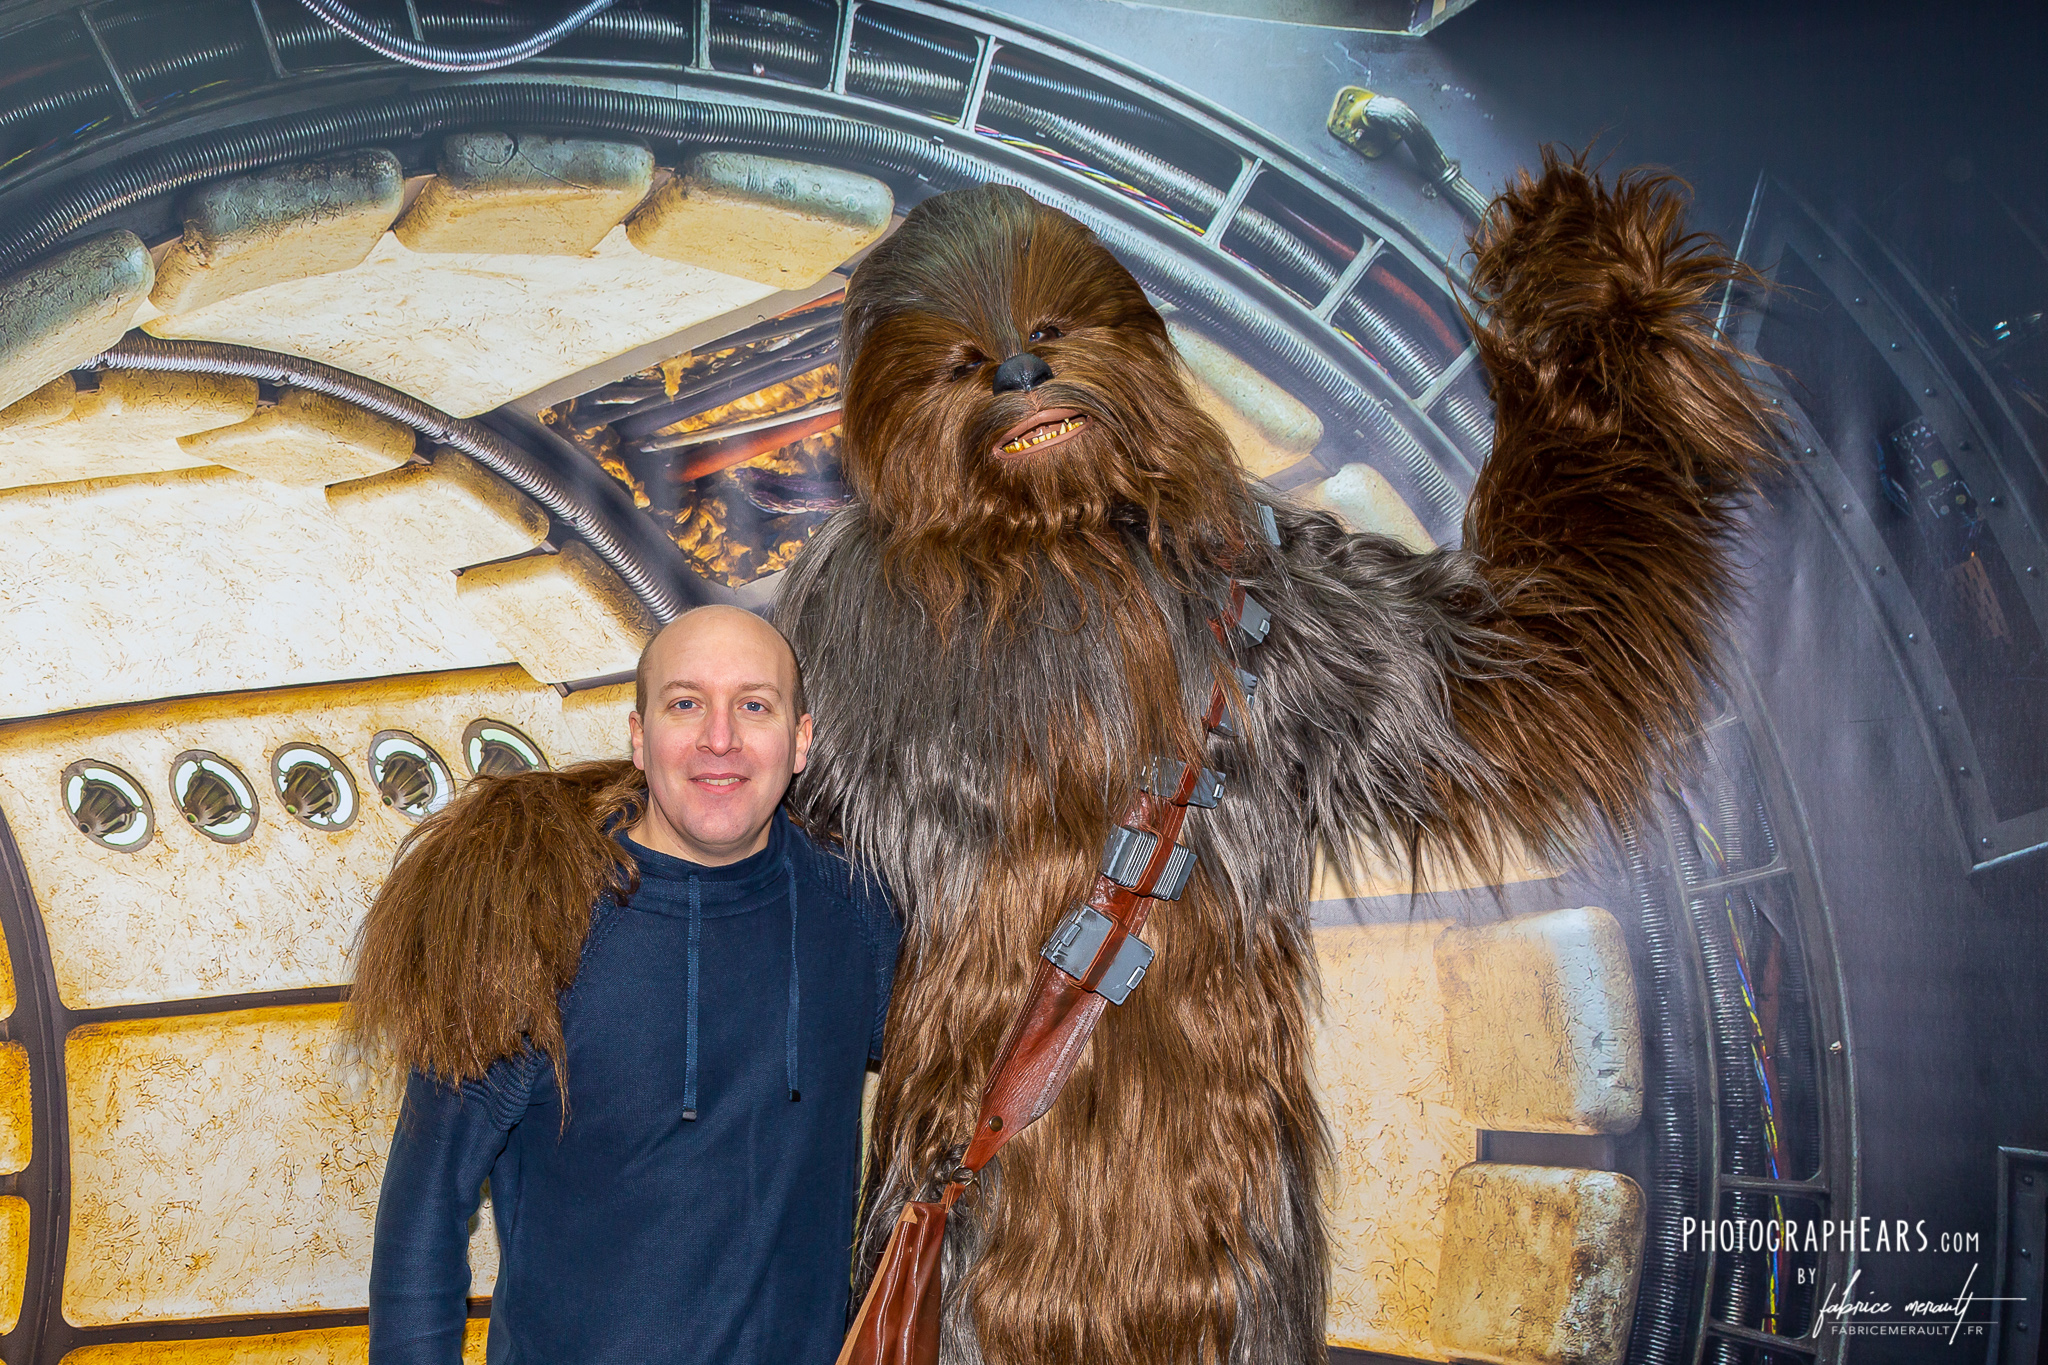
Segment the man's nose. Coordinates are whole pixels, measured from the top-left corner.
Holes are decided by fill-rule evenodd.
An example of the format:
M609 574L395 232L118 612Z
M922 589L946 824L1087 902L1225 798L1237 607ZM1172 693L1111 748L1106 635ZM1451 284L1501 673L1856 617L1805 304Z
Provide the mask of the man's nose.
M1029 391L1051 380L1054 374L1044 360L1031 352L1019 352L1003 361L995 370L992 383L994 393Z
M699 735L699 745L713 753L725 753L739 747L739 732L730 714L722 709L712 708Z

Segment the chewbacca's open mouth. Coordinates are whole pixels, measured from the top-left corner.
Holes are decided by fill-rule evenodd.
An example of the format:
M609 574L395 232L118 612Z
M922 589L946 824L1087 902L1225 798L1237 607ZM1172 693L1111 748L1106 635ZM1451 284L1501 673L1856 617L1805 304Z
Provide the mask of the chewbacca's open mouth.
M1085 414L1073 409L1043 409L1008 431L997 442L996 453L1001 457L1013 457L1038 452L1066 440L1084 428L1088 419Z

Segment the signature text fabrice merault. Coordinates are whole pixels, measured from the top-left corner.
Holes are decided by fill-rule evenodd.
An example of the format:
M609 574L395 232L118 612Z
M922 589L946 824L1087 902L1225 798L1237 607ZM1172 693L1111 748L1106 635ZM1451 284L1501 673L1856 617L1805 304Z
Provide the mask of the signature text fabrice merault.
M1966 1320L1972 1304L2020 1300L1973 1294L1971 1287L1980 1268L1974 1261L1960 1290L1948 1299L1913 1299L1896 1308L1902 1318L1888 1319L1895 1310L1891 1302L1856 1297L1856 1286L1862 1271L1853 1271L1837 1296L1832 1284L1816 1311L1818 1323L1832 1323L1846 1335L1945 1335L1952 1345L1958 1335L1982 1336L1986 1323Z

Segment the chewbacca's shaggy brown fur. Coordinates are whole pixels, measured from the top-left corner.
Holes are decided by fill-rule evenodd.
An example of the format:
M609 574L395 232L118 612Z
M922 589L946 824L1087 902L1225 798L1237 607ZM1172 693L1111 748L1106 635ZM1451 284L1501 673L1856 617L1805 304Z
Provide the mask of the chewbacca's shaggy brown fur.
M604 832L614 820L637 821L647 799L643 774L624 760L478 779L443 810L422 821L401 846L395 867L372 903L358 941L349 1021L359 1037L390 1047L400 1063L452 1083L481 1077L495 1060L519 1053L527 1042L549 1057L566 1096L566 1061L557 997L574 980L592 907L605 890L628 896L638 880L630 855Z
M1487 857L1504 837L1563 842L1595 808L1624 809L1693 719L1729 579L1724 545L1734 498L1769 460L1770 424L1705 323L1710 293L1738 268L1685 237L1663 182L1630 178L1609 193L1580 165L1549 160L1498 204L1477 242L1482 352L1500 398L1500 436L1469 510L1466 549L1419 556L1280 502L1281 549L1258 540L1229 446L1191 401L1158 319L1126 272L1075 223L1015 191L989 186L930 199L857 272L848 290L847 466L862 500L823 530L786 581L778 614L812 681L819 729L796 804L888 879L908 919L874 1131L869 1266L906 1198L930 1197L932 1172L968 1138L991 1061L1050 925L1085 892L1120 798L1149 753L1194 747L1230 777L1223 807L1191 823L1202 866L1187 895L1151 916L1157 962L1132 1001L1106 1016L1053 1112L1008 1147L950 1237L943 1357L950 1362L1308 1362L1322 1353L1324 1249L1317 1181L1328 1149L1307 1076L1313 970L1304 903L1315 848L1346 858L1358 844ZM1203 740L1189 719L1228 662L1262 678L1240 740ZM990 449L1034 402L1088 413L1090 427L1063 445L1011 462ZM1232 575L1274 612L1272 637L1236 658L1207 629ZM992 364L1024 348L1043 357L1055 378L1034 395L991 393Z

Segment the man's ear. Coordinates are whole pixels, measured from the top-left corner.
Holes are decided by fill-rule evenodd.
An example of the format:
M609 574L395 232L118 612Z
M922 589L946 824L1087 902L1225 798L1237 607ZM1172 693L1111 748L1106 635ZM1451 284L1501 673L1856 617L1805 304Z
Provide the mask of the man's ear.
M792 774L802 772L806 766L813 733L813 718L808 712L800 717L796 732L796 740L793 757ZM638 752L636 746L636 762Z
M644 772L646 768L644 753L645 738L641 714L637 710L629 712L628 721L632 760L636 768Z

